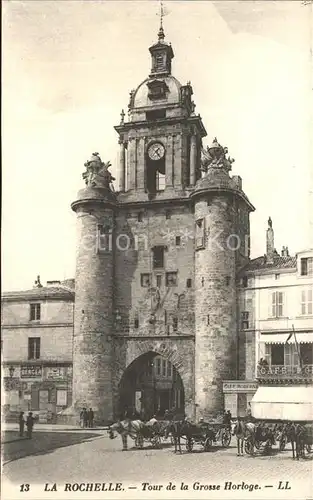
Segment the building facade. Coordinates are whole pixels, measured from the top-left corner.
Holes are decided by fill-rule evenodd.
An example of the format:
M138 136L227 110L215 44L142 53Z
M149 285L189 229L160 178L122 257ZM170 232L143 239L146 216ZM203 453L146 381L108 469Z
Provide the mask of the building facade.
M247 395L247 402L252 402L252 411L256 417L266 419L311 420L313 416L313 333L312 297L313 289L312 280L313 250L302 251L293 256L289 255L288 248L284 247L280 255L276 251L274 245L274 232L270 218L267 233L267 250L265 255L251 261L241 273L239 279L240 287L241 350L246 350L246 354L241 357L242 362L253 359L254 366L250 363L248 369L242 366L242 373L253 373L259 387L255 394Z
M17 292L7 292L2 297L2 338L3 388L2 395L4 418L15 418L19 411L27 411L32 410L42 422L55 422L58 413L72 403L72 360L74 297L73 285L75 280L69 280L65 282L48 282L47 287L42 287L38 278L35 288L30 290Z

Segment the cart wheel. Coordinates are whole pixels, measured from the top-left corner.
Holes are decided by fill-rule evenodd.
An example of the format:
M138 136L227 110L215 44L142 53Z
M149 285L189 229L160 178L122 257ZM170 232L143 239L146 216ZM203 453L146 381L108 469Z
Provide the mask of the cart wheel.
M262 442L261 444L261 442L256 440L255 443L255 445L256 449L260 450Z
M230 435L229 431L225 431L222 435L222 446L224 447L228 447L230 445L231 439L231 433Z
M192 452L193 448L193 442L192 438L187 438L186 443L186 448L188 452Z
M213 442L211 438L207 437L209 438L206 438L203 445L204 449L205 452L209 451L212 446Z
M309 444L307 444L306 447L307 452L310 453L311 453L312 449L312 446Z
M244 448L246 453L250 455L254 454L253 453L253 445L251 441L251 439L250 441L249 439L245 441Z
M279 443L279 449L280 451L284 451L286 446L286 441L287 441L285 437L282 437Z

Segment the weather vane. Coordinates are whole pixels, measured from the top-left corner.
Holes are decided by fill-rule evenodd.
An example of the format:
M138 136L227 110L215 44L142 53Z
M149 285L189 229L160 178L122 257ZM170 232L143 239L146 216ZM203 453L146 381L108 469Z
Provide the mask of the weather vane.
M168 14L168 12L164 5L162 1L160 3L160 9L157 15L160 16L160 25L159 32L158 37L159 35L159 39L164 39L163 21L164 16Z

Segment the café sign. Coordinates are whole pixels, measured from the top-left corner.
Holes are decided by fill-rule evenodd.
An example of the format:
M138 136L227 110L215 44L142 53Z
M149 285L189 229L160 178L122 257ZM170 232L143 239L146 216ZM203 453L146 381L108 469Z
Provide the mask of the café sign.
M232 392L239 393L239 392L243 393L252 392L256 392L258 385L257 383L241 381L230 381L228 382L224 382L223 385L223 392Z
M21 368L21 378L37 378L42 376L42 366L40 365L22 365Z

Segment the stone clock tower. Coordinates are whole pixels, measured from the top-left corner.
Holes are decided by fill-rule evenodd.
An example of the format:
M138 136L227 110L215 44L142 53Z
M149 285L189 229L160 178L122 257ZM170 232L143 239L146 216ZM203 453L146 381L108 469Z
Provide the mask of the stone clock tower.
M173 48L165 40L162 22L157 42L149 48L151 59L150 75L130 94L127 121L122 111L120 124L115 127L119 140L120 156L118 170L119 190L113 193L108 167L96 153L86 165L84 177L87 185L71 206L78 216L79 235L77 256L74 355L73 403L76 409L84 405L93 407L98 423L111 422L127 408L151 412L174 406L191 418L206 417L223 409L222 382L236 378L237 364L236 347L238 342L236 277L238 269L248 261L249 253L246 244L249 237L249 213L254 209L243 192L240 177L229 175L233 160L227 156L228 151L215 139L209 148L203 149L202 139L207 135L200 115L196 114L191 83L182 86L172 74ZM93 236L102 245L86 246L86 239Z
M164 33L162 25L158 34L158 42L150 47L151 59L151 73L130 95L129 110L129 120L126 124L123 119L120 125L115 128L119 135L120 141L120 192L126 192L128 200L134 199L146 200L148 195L148 199L154 199L162 193L162 198L167 198L175 194L179 197L186 188L194 185L196 180L200 178L200 156L202 140L206 133L200 116L195 114L195 106L192 100L193 91L190 82L183 86L178 81L171 73L172 61L174 54L172 46L164 42Z

